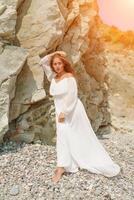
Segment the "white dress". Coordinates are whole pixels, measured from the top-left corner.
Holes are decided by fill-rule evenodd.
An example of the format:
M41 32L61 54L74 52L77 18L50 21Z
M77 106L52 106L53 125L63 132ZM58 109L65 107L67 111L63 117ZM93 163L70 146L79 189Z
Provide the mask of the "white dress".
M107 177L112 177L117 175L120 171L120 166L114 162L106 151L103 146L98 139L92 128L86 112L82 102L81 101L78 96L77 83L74 77L66 77L61 80L57 82L54 78L55 74L51 69L49 65L49 59L50 54L41 59L41 63L40 63L44 70L49 81L51 81L49 93L54 97L54 101L56 113L56 132L57 138L56 142L57 160L57 167L64 167L67 172L78 172L78 167L82 169L87 169L92 173L101 174ZM60 112L65 113L65 122L58 122L58 116Z

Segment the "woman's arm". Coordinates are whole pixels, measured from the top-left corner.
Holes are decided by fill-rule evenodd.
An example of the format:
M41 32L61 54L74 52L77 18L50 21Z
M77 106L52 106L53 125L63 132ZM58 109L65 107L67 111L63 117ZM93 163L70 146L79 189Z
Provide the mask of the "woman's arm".
M62 114L63 112L65 117L72 113L74 111L76 104L78 100L78 96L77 96L78 94L77 83L74 77L69 77L68 79L67 77L68 85L68 90L67 94L66 94L64 99L63 100L63 101L64 106L63 104Z
M43 70L45 73L47 77L48 81L51 81L54 76L55 78L56 73L51 69L50 65L50 61L52 54L49 54L45 56L41 59L39 65L40 63L40 65L43 69Z
M43 68L43 72L44 71L46 75L48 80L51 81L53 77L54 78L56 75L56 73L52 70L50 66L50 62L51 56L52 56L57 53L62 54L60 55L66 56L66 53L63 51L56 51L52 53L45 56L41 59L39 65Z

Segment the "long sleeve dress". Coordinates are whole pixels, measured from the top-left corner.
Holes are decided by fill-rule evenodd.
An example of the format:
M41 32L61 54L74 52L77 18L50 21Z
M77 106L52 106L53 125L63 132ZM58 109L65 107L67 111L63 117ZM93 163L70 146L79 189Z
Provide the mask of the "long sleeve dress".
M49 92L54 97L54 101L56 113L56 133L57 137L56 141L57 161L57 167L64 167L67 172L77 172L79 168L86 169L92 173L101 174L107 177L112 177L117 175L120 171L120 166L113 161L97 137L93 130L82 102L79 98L78 95L77 83L74 77L66 77L61 80L57 82L54 78L55 74L51 69L49 65L50 54L41 59L40 63L43 68L48 79L51 82ZM58 122L58 116L61 112L65 113L65 122Z

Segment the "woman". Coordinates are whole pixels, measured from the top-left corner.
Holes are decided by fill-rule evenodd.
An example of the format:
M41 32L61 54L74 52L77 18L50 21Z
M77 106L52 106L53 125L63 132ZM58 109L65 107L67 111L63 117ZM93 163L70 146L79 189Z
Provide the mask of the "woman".
M47 55L41 59L40 64L43 68L48 79L51 82L49 91L50 95L54 96L54 101L56 113L56 127L57 139L56 143L57 157L57 167L54 175L52 179L54 183L59 181L64 172L77 172L79 168L87 169L92 173L101 174L107 177L111 177L115 176L120 172L120 168L110 157L98 139L92 128L84 107L81 101L78 96L77 84L74 71L69 63L66 58L66 53L62 51L57 51Z

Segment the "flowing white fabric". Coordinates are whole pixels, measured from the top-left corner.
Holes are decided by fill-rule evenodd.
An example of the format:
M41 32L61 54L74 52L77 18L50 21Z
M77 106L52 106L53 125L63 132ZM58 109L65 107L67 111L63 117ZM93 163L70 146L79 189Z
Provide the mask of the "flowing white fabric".
M98 139L91 126L91 124L84 107L81 101L78 96L77 83L74 77L65 77L65 78L57 82L52 78L50 86L50 94L54 97L54 101L56 112L56 129L57 139L56 143L57 157L57 166L64 167L66 171L71 172L78 172L78 167L82 169L86 169L93 173L101 174L107 177L112 177L117 175L120 171L120 166L113 161L101 143ZM60 112L65 112L65 122L58 122L58 116Z

